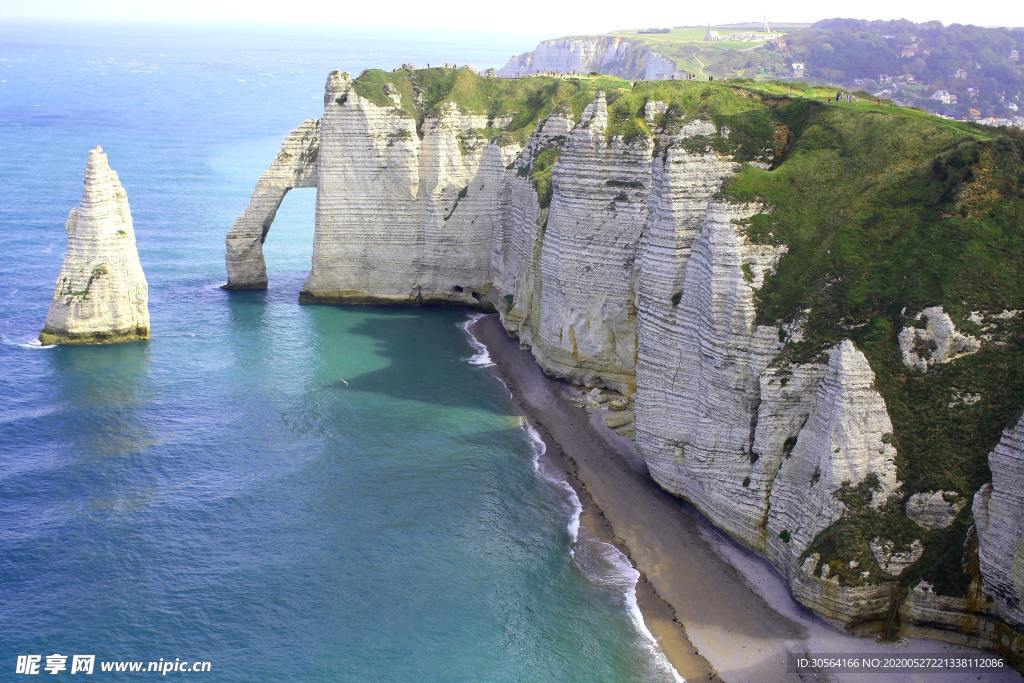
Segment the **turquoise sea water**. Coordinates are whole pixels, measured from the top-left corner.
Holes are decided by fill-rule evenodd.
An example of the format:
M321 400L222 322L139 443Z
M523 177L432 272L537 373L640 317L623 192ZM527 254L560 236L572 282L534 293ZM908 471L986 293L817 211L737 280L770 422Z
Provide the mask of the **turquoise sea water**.
M0 466L0 680L13 680L17 654L95 654L98 660L210 660L212 673L170 678L218 681L600 681L672 679L636 623L631 571L608 546L572 543L575 500L537 461L537 449L511 408L507 393L486 367L466 362L475 352L463 331L466 311L299 306L296 302L312 244L313 192L290 194L266 245L272 287L265 293L223 293L223 236L283 135L303 118L319 115L323 82L329 70L447 61L489 67L530 46L537 37L395 35L318 31L200 30L18 24L0 27ZM142 345L43 349L32 343L44 318L64 247L63 221L78 200L87 149L102 143L128 192L150 293L154 340Z

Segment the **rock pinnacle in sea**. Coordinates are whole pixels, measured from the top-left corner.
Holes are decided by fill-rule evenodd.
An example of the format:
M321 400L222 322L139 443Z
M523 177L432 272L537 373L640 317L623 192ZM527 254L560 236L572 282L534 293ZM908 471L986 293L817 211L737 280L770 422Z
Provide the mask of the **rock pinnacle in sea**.
M114 343L149 339L150 333L148 302L148 285L138 256L131 214L126 193L101 146L90 151L84 177L84 188L79 206L71 210L65 225L68 241L67 250L56 282L52 302L39 340L44 344L83 344Z

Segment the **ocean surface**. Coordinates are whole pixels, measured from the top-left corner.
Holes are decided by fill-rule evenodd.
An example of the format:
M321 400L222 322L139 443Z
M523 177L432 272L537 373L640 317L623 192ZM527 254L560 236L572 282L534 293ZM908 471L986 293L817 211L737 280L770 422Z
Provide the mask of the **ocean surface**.
M220 681L589 681L672 680L673 674L644 629L632 593L637 574L612 546L578 538L579 500L543 459L543 446L511 409L509 397L463 329L467 311L299 306L297 301L312 244L314 191L296 191L287 197L266 245L271 286L265 293L224 293L223 237L285 134L304 118L319 116L327 71L446 62L496 67L541 37L398 34L319 29L175 28L24 24L0 25L0 477L0 680L13 679L18 654L95 654L98 660L209 660L212 672L168 678ZM78 202L87 150L101 143L128 192L143 266L150 286L153 341L108 347L42 348L34 340L43 322L65 245L64 219ZM96 680L137 680L139 675L101 674Z

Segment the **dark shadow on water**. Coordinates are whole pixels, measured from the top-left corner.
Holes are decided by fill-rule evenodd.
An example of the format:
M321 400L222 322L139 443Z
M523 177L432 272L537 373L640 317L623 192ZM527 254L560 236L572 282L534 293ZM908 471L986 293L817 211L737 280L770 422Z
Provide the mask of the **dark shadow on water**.
M500 397L500 387L495 387L485 368L471 365L466 361L475 353L464 333L459 327L473 311L463 307L433 307L411 308L330 306L329 308L360 316L361 320L348 329L349 333L369 337L376 342L375 352L388 360L388 366L348 380L348 385L339 382L338 390L373 392L404 400L489 411L498 414L510 414L510 409ZM328 334L327 326L316 324L314 334ZM322 338L316 346L321 349L330 348L330 341Z

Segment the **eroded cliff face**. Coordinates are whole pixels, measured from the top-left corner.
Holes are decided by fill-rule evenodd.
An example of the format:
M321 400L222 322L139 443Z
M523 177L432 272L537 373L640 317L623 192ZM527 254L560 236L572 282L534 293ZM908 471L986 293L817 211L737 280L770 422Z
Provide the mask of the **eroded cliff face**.
M994 599L1001 615L1016 626L1024 626L1024 416L1014 427L1004 432L1003 438L989 456L993 482L984 486L974 498L974 515L978 536L980 567L984 591Z
M609 103L601 92L580 109L558 105L524 139L500 133L512 118L468 112L448 101L413 116L397 90L388 91L392 105L362 97L347 76L334 71L327 81L324 116L292 132L228 240L228 270L247 282L265 282L260 246L280 199L279 190L312 182L318 189L314 259L302 296L305 301L401 303L450 302L493 307L549 373L583 385L616 390L623 409L633 400L636 444L658 484L694 503L717 527L769 559L787 579L798 600L837 624L869 633L897 624L904 631L1008 650L1004 642L1023 643L1010 624L1019 624L1021 511L1012 483L1020 450L1009 434L993 457L994 484L975 500L984 588L1000 600L998 609L974 587L967 597L936 595L924 581L905 589L925 551L920 542L874 534L859 541L861 556L838 559L819 541L838 524L898 515L923 533L951 525L966 503L943 491L905 495L899 474L892 422L864 349L844 338L814 359L795 361L784 351L802 339L801 320L781 325L758 322L757 297L788 247L749 238L748 231L772 206L729 200L722 186L745 166L711 142L729 140L730 131L701 116L682 116L660 101L647 101L641 109L652 135L614 135ZM759 168L771 167L771 148L756 159Z
M497 73L504 77L519 77L539 73L570 73L587 74L593 72L618 76L626 79L661 80L680 75L673 62L647 47L618 36L592 36L563 38L543 41L532 51L513 56Z
M101 147L90 150L84 176L82 197L79 206L71 210L65 225L68 244L40 340L44 344L79 344L114 343L147 339L150 334L147 282L138 256L131 214L126 193Z
M533 302L537 317L528 338L538 359L548 371L583 384L603 384L631 394L633 388L636 345L636 253L647 215L652 144L647 140L629 143L617 138L607 141L608 111L604 95L600 92L563 143L553 175L553 194L539 261L540 284Z
M317 169L318 187L312 268L303 291L306 301L368 301L402 303L429 300L473 301L489 278L493 215L507 158L499 148L478 143L474 131L488 126L487 116L465 114L452 104L419 125L396 107L381 107L355 93L350 78L335 72L328 79Z
M278 209L288 191L297 187L316 187L316 166L320 136L320 120L309 119L289 133L283 142L276 158L260 178L245 211L236 220L226 238L226 263L228 279L225 289L265 289L268 283L262 247Z

